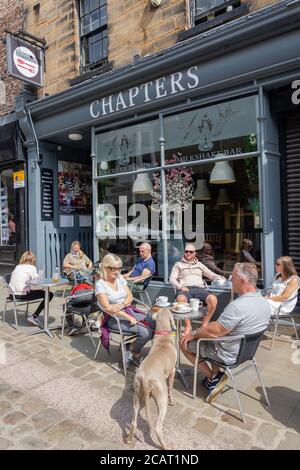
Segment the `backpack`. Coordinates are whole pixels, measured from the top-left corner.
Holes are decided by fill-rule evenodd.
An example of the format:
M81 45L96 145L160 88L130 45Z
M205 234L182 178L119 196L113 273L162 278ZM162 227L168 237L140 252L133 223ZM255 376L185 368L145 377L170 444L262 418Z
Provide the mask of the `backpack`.
M75 296L67 302L67 311L72 311L70 310L75 309L82 313L87 314L91 313L92 307L95 301L95 296L94 291L92 286L86 283L81 284L77 285L71 290L71 296ZM89 294L90 295L86 295L82 298L76 299L77 294L79 296L83 294Z

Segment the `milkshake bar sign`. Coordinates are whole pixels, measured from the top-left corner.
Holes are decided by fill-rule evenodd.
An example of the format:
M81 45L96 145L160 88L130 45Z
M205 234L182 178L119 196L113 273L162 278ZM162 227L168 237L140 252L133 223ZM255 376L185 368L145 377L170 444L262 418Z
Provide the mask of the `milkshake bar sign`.
M6 39L7 49L7 63L8 73L12 76L36 86L43 87L43 78L44 74L43 67L44 62L43 51L40 47L34 46L26 41L13 36L7 35Z
M121 111L139 106L182 93L186 92L198 87L199 83L199 78L200 72L197 65L183 71L173 73L128 89L93 101L90 105L90 114L92 118L96 119L116 113Z

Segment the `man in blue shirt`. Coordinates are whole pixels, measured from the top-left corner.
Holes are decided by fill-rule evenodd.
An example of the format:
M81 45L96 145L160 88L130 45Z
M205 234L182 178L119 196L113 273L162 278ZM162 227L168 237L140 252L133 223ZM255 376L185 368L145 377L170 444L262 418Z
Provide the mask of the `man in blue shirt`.
M127 281L142 281L155 273L156 269L155 263L151 255L151 245L145 242L140 245L139 250L140 257L137 262L133 268L130 272L125 274L124 277Z

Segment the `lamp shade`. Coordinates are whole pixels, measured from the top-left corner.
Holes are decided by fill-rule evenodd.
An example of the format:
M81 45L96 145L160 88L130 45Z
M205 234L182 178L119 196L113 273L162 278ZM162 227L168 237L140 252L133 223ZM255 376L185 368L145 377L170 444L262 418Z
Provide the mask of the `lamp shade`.
M224 188L220 188L219 194L216 205L230 205L231 203L231 202L226 189Z
M236 181L235 177L234 172L228 161L222 161L220 162L216 162L210 176L210 183L215 184L224 184L233 183Z
M151 181L147 173L140 173L142 174L137 174L137 176L133 184L132 191L133 194L147 194L151 193L152 189L153 189Z
M106 160L102 160L104 161L101 161L100 165L100 169L103 171L107 171L108 169L108 162Z
M194 201L195 200L209 200L211 199L211 195L207 186L207 180L205 179L201 179L197 180L197 186L193 196Z

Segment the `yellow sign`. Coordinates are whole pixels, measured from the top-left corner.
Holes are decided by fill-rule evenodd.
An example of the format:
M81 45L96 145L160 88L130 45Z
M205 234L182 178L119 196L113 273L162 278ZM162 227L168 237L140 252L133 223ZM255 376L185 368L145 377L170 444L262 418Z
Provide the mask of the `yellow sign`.
M15 172L13 173L14 189L22 188L25 187L25 174L24 170L20 170L22 171Z

